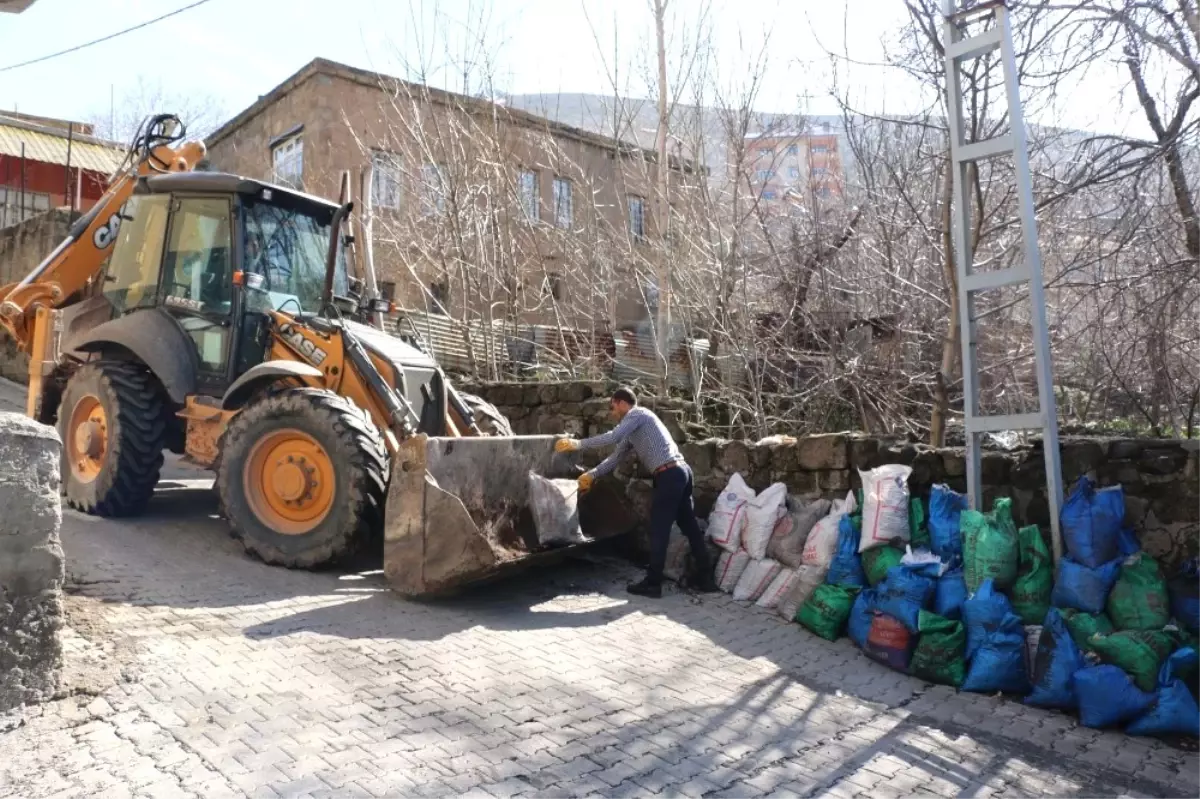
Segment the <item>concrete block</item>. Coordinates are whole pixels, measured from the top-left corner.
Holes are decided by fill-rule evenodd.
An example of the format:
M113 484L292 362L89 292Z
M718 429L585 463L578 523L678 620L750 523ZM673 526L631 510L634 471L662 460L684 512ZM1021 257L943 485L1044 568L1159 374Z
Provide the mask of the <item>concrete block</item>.
M59 536L61 513L58 496L60 444L56 430L16 414L0 414L0 620L0 712L53 697L58 688L63 655L59 635L63 622L61 591L64 573L63 556Z

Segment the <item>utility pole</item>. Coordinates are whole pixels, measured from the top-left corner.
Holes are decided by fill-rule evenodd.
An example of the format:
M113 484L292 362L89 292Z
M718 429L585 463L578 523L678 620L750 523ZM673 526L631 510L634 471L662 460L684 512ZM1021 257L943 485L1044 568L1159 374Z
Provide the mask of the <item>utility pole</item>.
M653 0L655 24L658 76L658 122L656 134L657 185L656 220L656 233L663 245L657 267L658 301L655 326L656 347L660 361L661 377L661 390L665 395L669 382L669 357L672 291L671 257L667 235L670 222L669 171L667 144L670 119L668 101L665 36L665 16L668 0Z

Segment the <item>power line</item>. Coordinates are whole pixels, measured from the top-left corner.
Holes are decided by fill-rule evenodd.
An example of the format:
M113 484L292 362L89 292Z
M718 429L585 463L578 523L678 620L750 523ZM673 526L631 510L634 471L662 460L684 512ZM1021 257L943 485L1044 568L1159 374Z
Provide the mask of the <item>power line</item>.
M45 61L89 47L146 27L168 18L204 4L210 0L197 0L197 1L176 10L126 29L58 52L34 59L0 68L0 73Z

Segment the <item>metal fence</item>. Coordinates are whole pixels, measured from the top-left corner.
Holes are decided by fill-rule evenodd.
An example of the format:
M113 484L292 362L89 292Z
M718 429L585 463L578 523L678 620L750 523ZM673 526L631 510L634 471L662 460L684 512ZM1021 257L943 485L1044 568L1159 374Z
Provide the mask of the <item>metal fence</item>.
M610 378L619 382L658 381L662 372L653 337L644 331L619 331L614 333L541 325L475 321L469 322L419 311L401 310L385 322L386 328L395 335L418 338L420 343L431 351L445 370L487 377L494 374L503 379L543 379L591 377ZM668 381L676 388L692 391L700 383L704 361L710 343L705 339L684 338L673 343L669 355Z

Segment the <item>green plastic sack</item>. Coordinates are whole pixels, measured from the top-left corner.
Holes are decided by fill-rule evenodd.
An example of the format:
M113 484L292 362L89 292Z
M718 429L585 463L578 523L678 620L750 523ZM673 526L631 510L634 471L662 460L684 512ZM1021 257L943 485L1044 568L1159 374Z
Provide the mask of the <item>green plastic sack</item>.
M1072 608L1059 608L1060 612L1074 641L1081 651L1088 652L1094 652L1091 641L1094 634L1109 635L1116 631L1111 622L1105 614L1091 614Z
M795 620L810 631L827 640L834 641L840 636L847 622L855 599L859 591L859 587L824 583L817 587L797 613Z
M904 549L893 544L875 547L861 553L862 566L869 586L874 587L885 579L890 568L900 565L905 553Z
M1109 595L1106 606L1107 614L1117 630L1159 630L1170 621L1170 606L1166 582L1156 561L1144 552L1132 556L1121 565L1120 574Z
M999 498L994 502L993 511L987 514L972 510L964 510L961 515L961 524L964 558L964 577L969 592L974 593L985 580L991 578L999 591L1011 588L1017 576L1018 566L1018 537L1011 511L1012 500L1008 498Z
M927 524L925 509L919 497L911 497L909 510L910 544L914 551L920 548L931 549L931 540Z
M965 678L965 660L966 636L962 622L950 620L929 611L921 610L918 616L919 639L910 661L909 670L912 675L934 682L955 687L960 687Z
M1019 555L1018 560L1018 575L1009 594L1013 609L1026 625L1039 625L1043 623L1049 609L1054 576L1050 553L1037 525L1029 525L1018 530Z
M1176 634L1164 631L1127 630L1105 635L1095 635L1090 641L1092 648L1104 662L1118 666L1130 675L1136 685L1143 691L1152 692L1157 684L1157 675L1163 662L1175 648L1179 639Z

